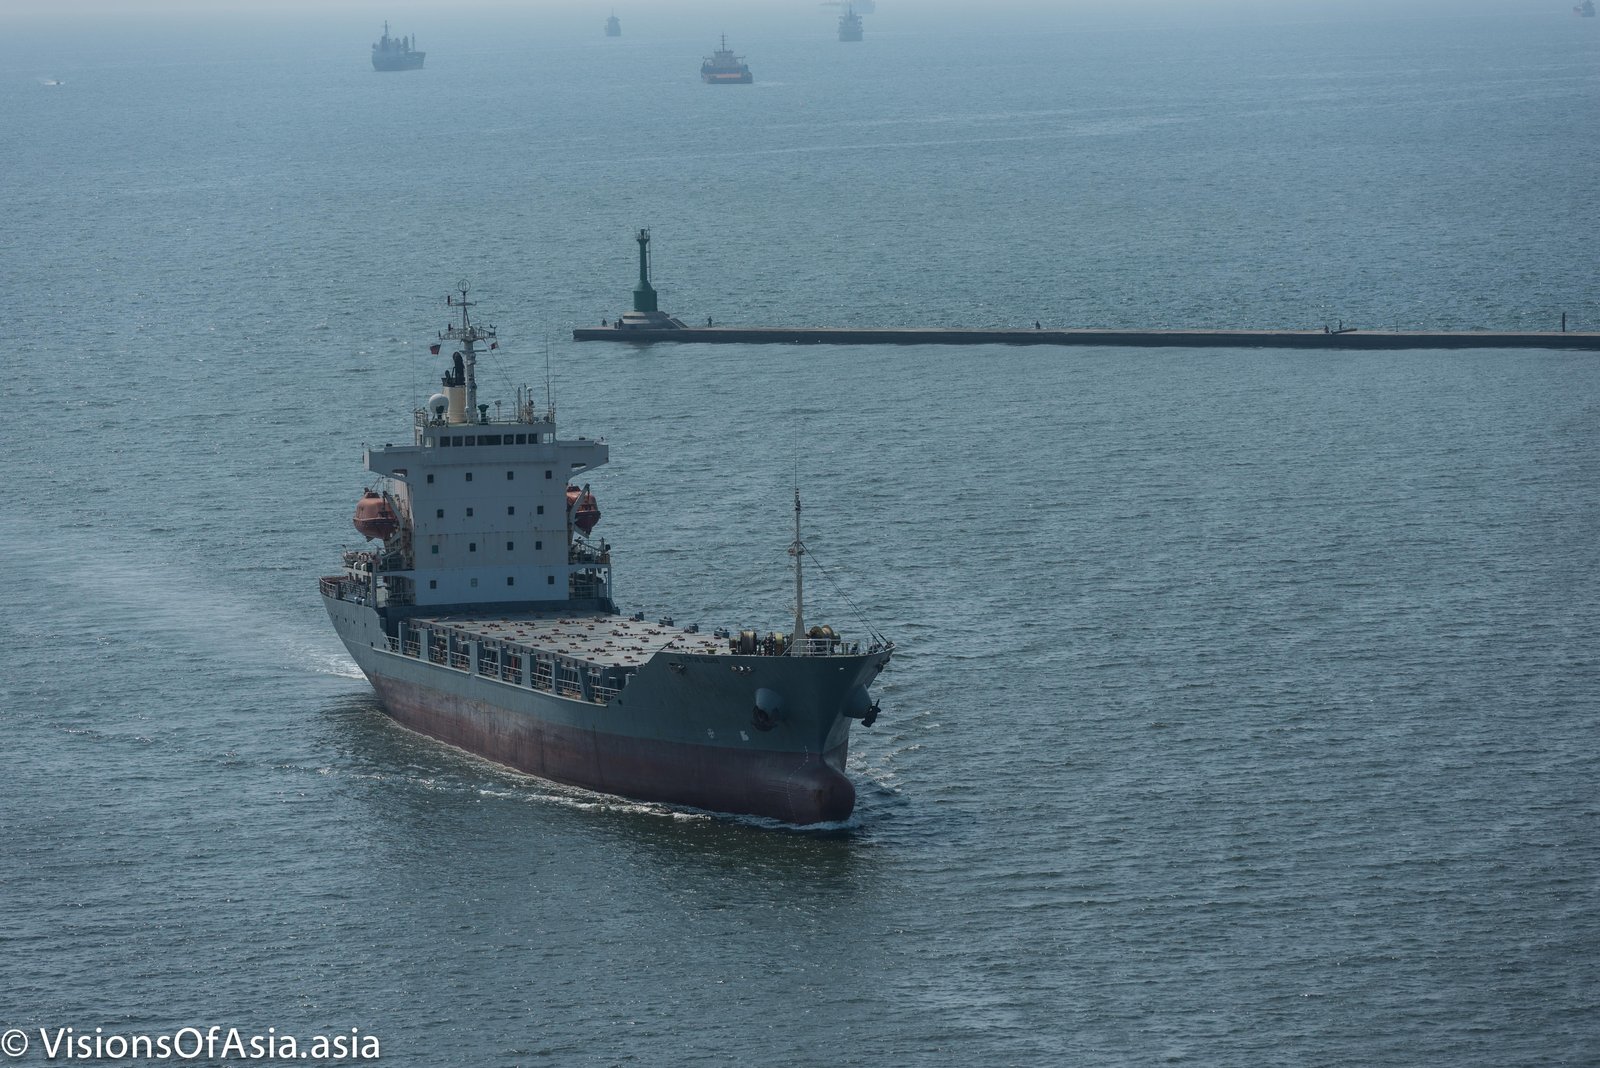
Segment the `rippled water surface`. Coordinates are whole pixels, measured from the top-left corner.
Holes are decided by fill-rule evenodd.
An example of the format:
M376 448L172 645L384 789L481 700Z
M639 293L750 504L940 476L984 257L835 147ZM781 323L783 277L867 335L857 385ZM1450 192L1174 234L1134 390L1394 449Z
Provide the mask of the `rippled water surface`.
M860 47L836 44L829 9L746 20L622 12L626 37L607 42L598 15L395 26L424 36L425 71L380 77L366 68L366 23L65 27L21 20L0 43L8 235L1 249L10 464L0 511L3 574L0 1027L169 1031L187 1024L372 1033L390 1064L822 1064L1579 1065L1600 1049L1596 645L1600 366L1593 355L1494 351L1313 355L1267 351L573 346L568 331L621 310L633 277L631 227L653 225L664 307L746 323L1473 328L1594 330L1600 33L1557 16L1250 22L957 23L884 2ZM480 377L490 398L550 376L565 433L605 436L614 459L596 478L623 606L713 625L780 627L788 611L787 501L798 478L817 562L810 615L859 635L863 615L902 647L880 690L885 715L853 738L856 817L820 833L633 804L521 778L395 728L332 636L314 583L350 544L362 443L399 440L437 372L424 347L444 320L437 296L465 276L504 342ZM748 89L700 86L694 66L724 28L757 73Z

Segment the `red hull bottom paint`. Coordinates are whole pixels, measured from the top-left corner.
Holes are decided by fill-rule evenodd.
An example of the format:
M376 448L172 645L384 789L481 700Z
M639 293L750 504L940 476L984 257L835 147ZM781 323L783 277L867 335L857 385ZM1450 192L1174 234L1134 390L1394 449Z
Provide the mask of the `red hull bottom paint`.
M799 825L848 819L855 804L855 788L841 770L846 758L846 745L824 753L789 753L704 746L626 736L543 721L534 716L379 676L368 676L390 716L405 727L503 765L556 782L639 800L682 805L722 812L757 815Z

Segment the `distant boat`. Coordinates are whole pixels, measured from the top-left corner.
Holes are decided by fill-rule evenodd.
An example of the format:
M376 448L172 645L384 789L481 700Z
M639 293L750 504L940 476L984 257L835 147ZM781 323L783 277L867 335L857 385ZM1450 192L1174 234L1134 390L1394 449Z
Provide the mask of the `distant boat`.
M1582 4L1574 7L1573 11L1581 17L1592 18L1596 16L1596 9L1593 0L1585 0Z
M380 40L372 45L372 63L375 71L393 71L418 69L422 68L426 52L415 50L413 41L410 37L392 38L389 34L389 26L386 20L384 24L384 32Z
M861 17L855 13L853 5L847 5L845 13L840 16L838 27L838 39L842 42L859 42L863 40L863 27Z
M703 81L709 84L749 84L754 81L749 67L726 46L726 34L721 37L721 46L712 56L705 59L701 72Z
M609 37L617 37L621 36L621 28L619 19L613 12L607 20L605 27L605 35Z

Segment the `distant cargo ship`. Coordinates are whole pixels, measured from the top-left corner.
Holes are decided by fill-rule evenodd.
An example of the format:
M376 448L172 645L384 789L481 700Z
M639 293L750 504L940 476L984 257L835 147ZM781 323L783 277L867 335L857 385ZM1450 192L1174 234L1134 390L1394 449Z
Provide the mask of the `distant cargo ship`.
M709 84L749 84L754 81L749 67L726 46L726 34L721 37L721 47L703 62L701 73L703 81Z
M861 17L855 13L853 5L846 7L845 13L840 16L838 27L838 39L842 42L858 42L863 40L863 26Z
M424 64L425 52L416 50L413 41L410 37L392 38L389 34L389 25L386 20L384 24L384 32L380 40L372 45L372 63L375 71L391 71L420 69Z
M1592 18L1596 16L1596 9L1593 0L1584 0L1583 4L1573 7L1574 13L1586 18Z
M621 36L621 28L619 19L613 12L607 20L605 27L605 35L609 37L617 37Z

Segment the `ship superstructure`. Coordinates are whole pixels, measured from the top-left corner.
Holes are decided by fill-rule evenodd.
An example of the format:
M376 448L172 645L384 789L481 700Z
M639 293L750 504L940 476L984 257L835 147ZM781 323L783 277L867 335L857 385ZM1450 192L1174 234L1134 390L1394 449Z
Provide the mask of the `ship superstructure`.
M608 18L605 24L605 35L609 37L618 37L622 34L620 21L614 11Z
M426 53L415 49L413 40L410 36L391 37L389 33L389 24L385 20L383 36L372 46L371 59L375 71L394 71L420 69L423 65Z
M754 81L750 70L742 57L738 57L726 46L726 34L722 34L720 47L703 61L701 72L703 81L709 84L750 84Z
M356 505L355 528L374 545L344 553L342 572L321 579L323 599L340 637L394 719L409 728L517 769L567 784L628 797L804 823L843 820L853 810L855 790L843 772L852 720L871 725L879 711L867 688L889 662L894 646L875 632L865 648L804 620L799 495L795 499L795 618L790 633L719 629L712 633L616 611L611 574L611 545L592 536L601 511L584 475L609 460L604 440L557 437L554 405L535 406L529 390L519 391L510 412L477 400L476 359L482 346L497 347L497 330L473 323L465 282L446 301L459 315L431 349L454 348L439 391L414 413L411 443L367 449L365 463L377 480Z
M863 26L861 16L855 12L854 5L847 5L844 12L840 17L838 25L838 39L842 42L859 42L863 40Z

